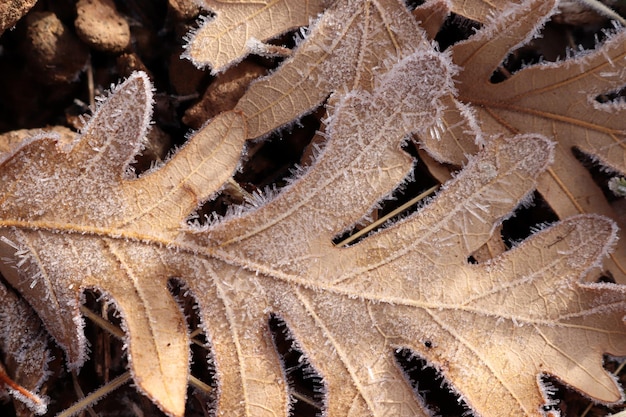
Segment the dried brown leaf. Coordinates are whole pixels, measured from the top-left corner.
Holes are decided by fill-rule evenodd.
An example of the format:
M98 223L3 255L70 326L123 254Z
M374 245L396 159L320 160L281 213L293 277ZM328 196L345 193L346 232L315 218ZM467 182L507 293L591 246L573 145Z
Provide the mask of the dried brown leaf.
M445 0L434 0L425 3L415 8L412 13L415 18L426 33L429 39L434 39L436 35L442 27L450 11L448 2Z
M411 171L412 161L399 146L409 133L441 132L443 144L455 133L456 149L475 145L465 130L480 134L478 126L469 124L471 109L455 99L452 82L455 69L446 55L435 52L403 4L398 0L344 1L329 7L291 58L269 77L255 83L233 110L218 115L167 162L136 178L127 167L141 147L150 116L151 90L145 74L135 74L115 90L72 143L62 143L50 134L39 134L0 160L0 237L1 272L34 307L75 368L84 362L86 351L79 308L83 290L97 289L116 304L121 314L135 384L170 415L183 415L189 370L189 338L183 313L167 289L170 278L182 280L197 302L212 353L218 387L216 413L225 415L260 416L287 415L291 403L288 384L267 323L272 314L284 320L313 369L323 377L326 414L336 416L430 416L394 357L394 350L407 347L437 369L477 415L539 417L547 399L539 376L551 374L598 402L616 403L623 393L602 365L602 354L626 355L626 288L618 285L582 283L615 243L616 228L612 221L597 215L575 216L533 236L515 248L487 262L472 266L466 261L529 194L554 157L554 143L539 134L503 135L488 142L429 204L416 213L346 249L334 246L331 239L357 222L399 185ZM248 208L203 226L186 223L199 204L217 192L236 168L245 139L262 136L317 106L331 93L336 93L325 133L326 141L308 171L300 173L280 194L254 200ZM239 32L253 11L284 11L285 3L219 3L233 10L233 29L224 38L250 39ZM222 56L230 63L243 53L240 46ZM215 16L224 25L228 12Z
M187 366L188 344L184 320L165 283L155 286L139 283L117 239L110 241L97 237L102 233L139 241L155 236L162 245L175 240L184 218L225 181L237 165L245 132L240 115L226 112L195 136L200 139L185 146L170 163L148 177L132 180L123 172L140 147L146 131L151 110L151 87L145 74L133 76L101 106L85 128L79 140L70 145L57 144L53 137L44 133L27 142L19 149L4 158L2 205L8 218L38 226L21 231L7 229L5 237L26 251L20 269L27 274L19 278L11 265L1 270L12 285L30 296L34 308L45 321L49 332L65 350L71 366L80 366L85 359L85 340L82 335L79 309L81 289L92 287L102 288L115 299L126 320L127 332L134 335L128 351L134 365L136 383L173 414L182 415L188 372ZM161 275L163 265L157 257L140 265L143 274ZM66 233L48 235L45 230L63 230L68 227L85 235L78 241ZM34 249L43 237L47 250ZM53 206L63 207L60 213L49 210ZM61 253L68 257L67 261L57 262ZM171 311L172 315L162 315L163 310ZM178 164L194 168L190 172ZM146 186L147 180L159 186ZM92 253L83 260L81 253ZM3 249L14 252L8 245Z
M318 106L333 92L339 96L355 88L371 91L374 86L374 77L377 71L383 71L394 62L411 54L418 48L431 47L425 35L401 0L349 0L335 2L310 29L308 36L299 45L292 57L282 64L270 78L261 79L250 87L235 109L243 113L247 121L249 138L260 137L279 127L289 123ZM246 33L240 33L243 42L250 39ZM190 49L197 41L197 37L190 42ZM198 51L205 51L206 46L198 47ZM206 28L210 27L213 23L207 23Z
M119 307L127 335L128 351L136 384L169 414L182 416L188 372L188 338L183 315L167 289L168 278L179 277L195 297L211 344L220 390L216 405L219 413L250 416L286 415L289 407L287 384L266 322L271 313L283 318L315 370L323 376L326 390L325 410L330 415L427 415L392 354L396 348L407 347L437 368L475 411L482 415L539 416L544 397L537 377L543 373L553 374L600 402L616 402L622 393L602 366L602 353L625 354L626 334L622 318L626 310L625 289L617 285L580 284L582 275L597 264L614 239L614 224L597 216L578 217L545 231L499 258L481 265L467 265L467 257L488 240L493 230L529 192L551 158L553 145L543 137L525 136L493 141L421 212L347 249L333 246L332 237L356 221L403 180L411 168L411 159L398 148L406 133L427 128L440 116L441 100L451 94L451 66L445 57L425 47L399 62L376 81L372 93L357 89L340 100L327 130L328 141L311 168L275 198L246 212L205 227L187 226L183 222L201 201L216 191L238 159L241 142L246 136L244 119L235 111L219 115L163 166L136 179L123 172L140 145L149 114L150 88L144 75L133 75L101 106L76 142L62 148L45 136L36 137L6 157L0 166L3 183L0 218L5 244L0 246L3 255L21 263L17 270L5 263L0 269L31 303L76 366L84 359L84 340L80 333L79 296L85 288L99 288ZM571 340L586 340L584 350Z

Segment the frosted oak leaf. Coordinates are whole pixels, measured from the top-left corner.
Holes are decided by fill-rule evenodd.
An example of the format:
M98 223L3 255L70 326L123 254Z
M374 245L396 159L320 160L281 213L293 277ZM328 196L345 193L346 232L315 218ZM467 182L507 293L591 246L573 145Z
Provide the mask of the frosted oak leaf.
M48 338L39 320L31 308L2 282L0 282L0 351L2 355L0 359L0 399L7 393L15 399L14 404L17 412L26 415L26 407L37 415L46 414L48 400L39 395L43 384L49 376L48 363L51 359L47 346Z
M313 368L324 378L326 413L335 416L429 416L393 357L396 348L407 347L434 365L479 415L539 416L544 399L537 381L541 373L553 374L600 402L616 402L621 391L602 366L602 353L625 354L626 338L623 320L626 306L624 287L578 283L583 274L598 263L614 239L614 225L604 218L589 216L574 218L534 236L514 250L488 264L469 265L466 258L487 240L495 227L528 195L553 156L553 143L539 136L500 138L468 162L465 168L431 203L416 214L349 248L334 247L331 238L358 220L403 181L413 164L399 146L409 132L425 130L441 115L441 99L452 93L451 68L444 55L420 49L377 78L373 92L358 90L346 95L337 105L327 130L328 140L310 169L267 204L201 229L184 223L199 203L217 191L239 157L240 141L246 134L242 114L231 112L218 116L162 166L136 179L124 170L141 145L150 109L150 89L145 74L136 74L119 87L99 109L74 144L59 146L51 136L35 137L4 157L1 163L0 224L2 236L14 244L0 246L1 256L15 261L1 264L0 270L37 311L74 366L79 366L86 353L78 308L83 289L98 288L118 306L124 325L135 384L170 415L183 415L188 371L188 336L183 315L166 287L171 276L183 280L195 298L212 350L218 387L216 412L223 415L260 416L288 415L290 401L287 382L267 324L270 313L284 319ZM421 81L427 76L442 89L434 91ZM587 340L584 352L572 340Z

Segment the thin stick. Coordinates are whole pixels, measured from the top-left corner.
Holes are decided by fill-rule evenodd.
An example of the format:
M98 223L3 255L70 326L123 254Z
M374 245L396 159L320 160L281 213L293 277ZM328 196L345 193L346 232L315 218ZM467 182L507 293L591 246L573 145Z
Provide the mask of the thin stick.
M114 336L119 339L123 339L124 334L121 329L113 325L103 318L86 307L81 304L80 309L81 313L92 321L98 326L107 331Z
M189 384L194 387L198 389L206 394L210 394L213 390L213 388L209 385L200 380L192 375L190 375L189 378Z
M192 339L196 336L202 333L203 333L203 329L201 327L197 327L196 329L191 332L189 337Z
M117 389L126 383L131 379L131 374L127 371L91 393L62 412L55 417L69 417L76 414L95 403L113 391Z
M254 197L248 192L238 183L231 177L229 177L226 181L226 182L238 191L246 200L250 201L254 199Z
M77 396L78 402L82 401L85 397L84 393L81 388L77 377L76 371L72 371L71 374L75 392ZM91 417L98 417L97 415L91 407L86 407L86 410Z
M583 411L580 417L585 417L589 412L593 406L594 405L593 403L589 403L587 407Z
M439 184L428 189L381 218L340 242L334 246L340 247L345 246L362 236L368 233L388 220L393 217L401 213L431 194L439 188Z
M87 77L87 83L89 99L89 104L93 110L94 108L95 110L95 92L94 85L93 70L90 58L87 63L86 73Z
M312 407L313 407L318 410L321 410L321 406L309 397L294 391L290 394L299 401L300 401L307 404Z

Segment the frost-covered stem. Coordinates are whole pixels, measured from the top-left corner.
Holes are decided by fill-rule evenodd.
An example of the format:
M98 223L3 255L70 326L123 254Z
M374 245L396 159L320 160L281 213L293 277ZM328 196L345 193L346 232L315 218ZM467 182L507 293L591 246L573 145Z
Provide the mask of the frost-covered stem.
M383 224L390 219L406 210L410 207L422 200L436 191L439 187L439 184L426 190L389 213L372 223L335 245L339 247L345 246L368 233Z
M57 417L69 417L75 415L89 406L95 403L110 393L114 391L123 385L131 379L131 374L127 371L91 393L81 400L57 415Z

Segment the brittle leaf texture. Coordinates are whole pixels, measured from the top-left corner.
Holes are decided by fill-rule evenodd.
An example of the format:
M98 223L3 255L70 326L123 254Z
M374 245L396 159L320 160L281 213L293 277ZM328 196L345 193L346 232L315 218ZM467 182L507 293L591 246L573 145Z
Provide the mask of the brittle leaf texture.
M236 0L226 1L206 0L201 3L202 7L214 13L215 17L202 20L199 28L189 36L189 41L186 47L185 56L200 67L210 66L213 73L221 72L250 53L258 53L263 54L263 42L276 37L292 29L308 25L310 21L323 11L334 0L267 0L263 1L249 0Z
M401 0L348 0L335 2L313 26L308 36L295 51L293 57L285 62L269 77L253 84L235 108L243 112L247 119L250 138L261 136L280 126L287 124L318 106L332 93L337 97L356 88L371 91L375 86L376 71L384 72L394 63L418 50L433 50L424 33Z
M233 112L225 113L194 135L197 139L181 149L168 164L137 179L127 172L128 164L140 149L150 120L152 101L151 86L145 74L137 73L115 89L112 95L100 106L79 137L71 144L58 144L54 136L44 133L27 141L19 148L4 157L2 164L2 194L0 198L3 243L0 252L15 261L0 267L3 274L28 300L43 320L49 332L65 350L70 366L77 367L84 362L86 349L79 309L82 291L86 288L97 288L114 300L122 315L129 337L128 350L136 383L164 409L176 415L182 415L188 375L189 342L184 317L168 291L167 280L176 275L153 248L133 259L126 246L146 240L157 246L173 244L180 236L180 229L187 215L221 186L238 164L245 131L241 117Z
M540 133L557 141L555 162L539 180L538 190L560 218L583 213L598 213L613 218L623 228L618 216L588 172L575 156L573 149L578 149L615 172L626 173L626 157L624 142L626 134L626 107L623 102L600 104L595 98L601 94L610 93L623 87L626 74L626 31L620 30L596 50L554 63L544 63L524 68L502 82L495 84L490 81L492 74L511 50L527 42L555 9L555 1L532 0L524 3L505 16L501 17L469 39L451 47L453 60L461 68L455 79L460 101L472 109L452 100L439 126L424 137L424 145L439 160L457 164L462 164L464 154L476 152L475 129L468 129L466 120L476 117L479 126L487 138L496 134ZM605 270L619 282L626 283L626 239L620 238L615 250L605 262Z

